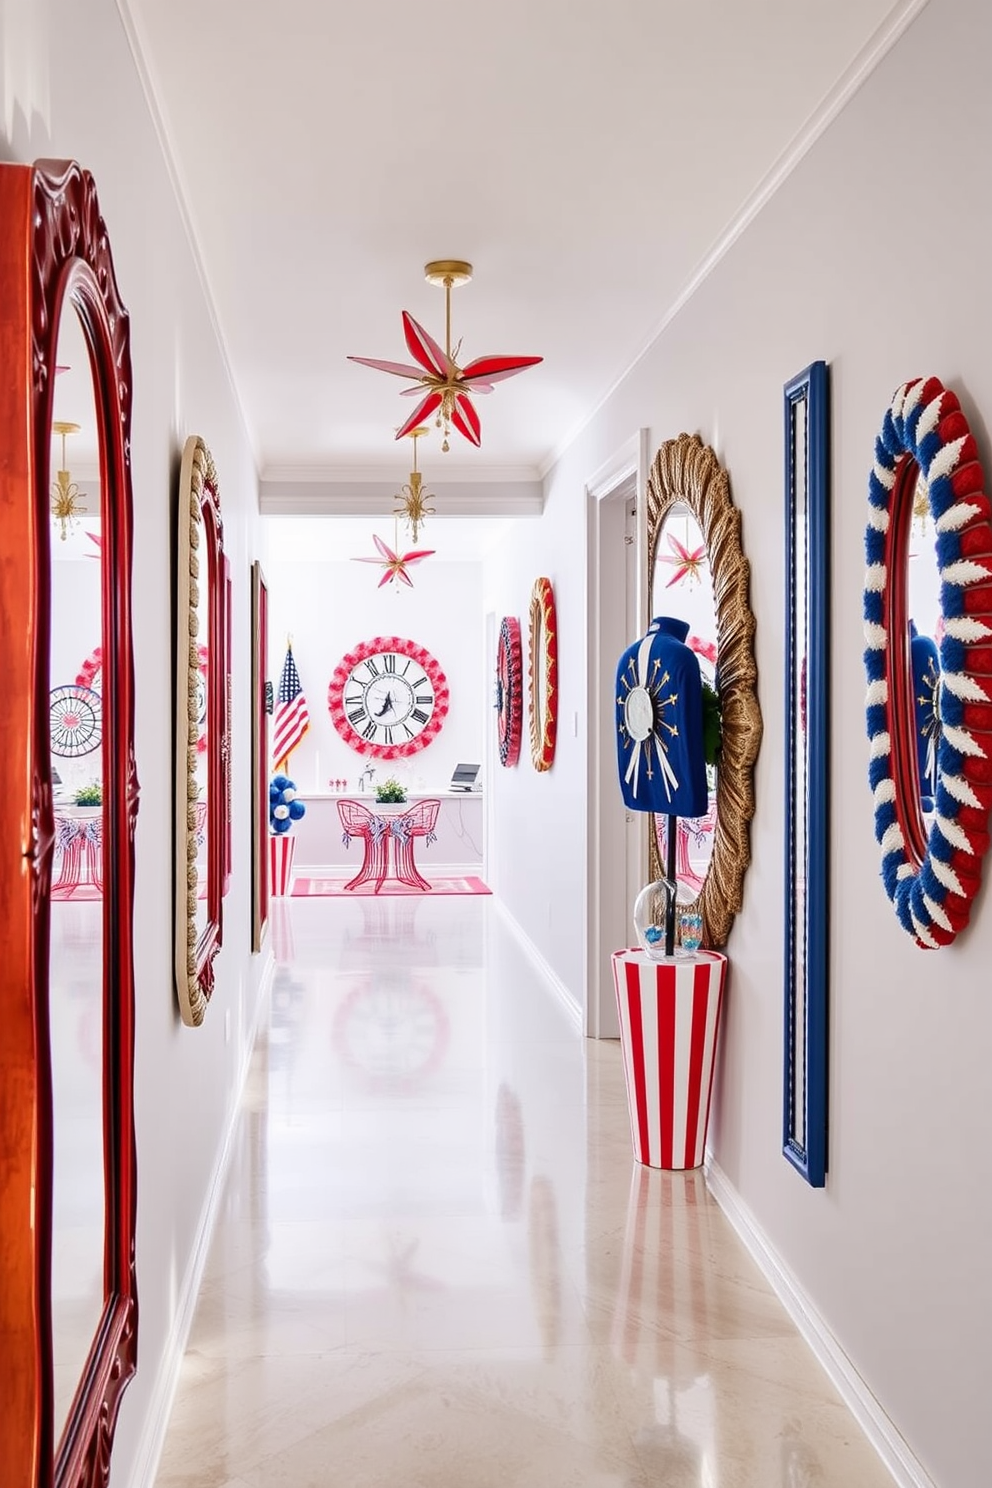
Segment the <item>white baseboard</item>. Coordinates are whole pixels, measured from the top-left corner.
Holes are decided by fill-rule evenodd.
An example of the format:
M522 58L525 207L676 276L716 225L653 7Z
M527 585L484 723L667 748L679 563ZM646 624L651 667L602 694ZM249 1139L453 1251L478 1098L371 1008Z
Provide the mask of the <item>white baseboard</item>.
M713 1196L781 1301L789 1315L885 1465L898 1488L938 1488L884 1410L801 1285L784 1263L729 1179L708 1151L706 1155L706 1179Z
M254 1019L245 1047L242 1063L226 1119L226 1127L179 1292L171 1330L163 1351L140 1437L129 1488L154 1488L182 1365L215 1224L233 1152L234 1139L241 1111L242 1098L260 1025L268 1005L275 963L267 945L261 953L266 960L260 979Z
M499 896L494 893L494 905L526 955L543 978L561 1006L564 1012L577 1031L581 1033L583 1029L583 1015L581 1006L575 1000L564 983L550 965Z

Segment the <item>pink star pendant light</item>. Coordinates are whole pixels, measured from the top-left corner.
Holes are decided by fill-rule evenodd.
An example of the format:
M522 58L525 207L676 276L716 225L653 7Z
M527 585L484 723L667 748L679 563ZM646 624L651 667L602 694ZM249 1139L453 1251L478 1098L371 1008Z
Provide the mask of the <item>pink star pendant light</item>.
M705 544L691 550L672 534L668 532L667 537L674 556L662 555L661 561L674 567L676 571L665 587L673 587L687 577L691 583L700 581L701 571L707 561L707 554Z
M411 565L433 555L436 550L413 550L401 555L386 544L377 535L373 534L373 541L381 556L358 557L351 560L365 563L380 564L385 570L378 586L380 588L392 581L402 582L409 587L413 587L413 582L406 570Z
M403 396L423 395L412 415L398 429L396 437L401 438L435 414L437 426L445 431L441 451L449 450L448 438L451 426L477 447L481 445L481 424L470 395L491 393L494 384L544 360L539 356L515 356L497 355L478 358L462 367L457 364L460 342L452 352L451 342L451 289L471 280L472 264L458 260L436 260L425 265L425 275L428 281L444 288L446 308L446 339L444 350L406 310L401 313L407 348L417 365L353 356L347 359L414 381L414 386L403 390Z

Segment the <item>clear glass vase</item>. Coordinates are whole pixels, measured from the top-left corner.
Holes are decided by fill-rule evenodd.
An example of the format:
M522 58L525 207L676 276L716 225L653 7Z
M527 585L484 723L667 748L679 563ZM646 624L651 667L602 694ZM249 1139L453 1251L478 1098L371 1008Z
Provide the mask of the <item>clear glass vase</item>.
M645 886L639 893L634 905L633 916L634 927L640 947L651 960L665 960L665 931L668 906L676 892L676 886L668 879L659 879Z

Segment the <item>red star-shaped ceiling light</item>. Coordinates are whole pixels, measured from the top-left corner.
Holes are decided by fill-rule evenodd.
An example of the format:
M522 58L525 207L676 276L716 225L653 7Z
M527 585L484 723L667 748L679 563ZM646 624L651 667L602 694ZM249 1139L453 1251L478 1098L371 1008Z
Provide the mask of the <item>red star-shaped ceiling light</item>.
M492 392L494 384L542 361L540 356L488 356L475 359L463 368L456 363L460 341L452 353L450 301L451 289L470 281L473 267L462 260L439 260L425 264L425 275L429 282L444 287L446 302L446 338L445 349L405 310L402 315L406 344L417 365L353 356L347 359L414 381L415 386L403 390L404 397L424 394L413 413L397 431L396 437L401 438L436 413L437 427L444 429L443 452L448 450L449 426L453 427L474 445L481 446L481 424L470 395Z
M414 583L406 571L407 567L433 554L435 550L413 550L402 555L392 549L374 533L373 540L381 556L356 557L351 561L378 564L385 569L378 587L382 587L392 581L400 581L412 588Z

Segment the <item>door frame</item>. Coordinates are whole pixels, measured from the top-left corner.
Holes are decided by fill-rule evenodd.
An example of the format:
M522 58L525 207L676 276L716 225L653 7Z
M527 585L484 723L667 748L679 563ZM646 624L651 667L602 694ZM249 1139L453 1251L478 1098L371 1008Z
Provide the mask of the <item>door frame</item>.
M607 525L617 517L617 504L636 498L635 574L637 634L643 634L648 622L646 491L649 462L649 430L641 427L584 485L587 528L587 692L588 696L586 934L584 986L584 1033L591 1038L617 1038L619 1034L614 989L603 968L604 948L615 935L614 922L604 905L601 887L605 854L627 861L627 832L635 830L642 881L647 868L647 816L628 826L616 793L603 789L604 743L601 734L602 719L613 712L613 685L604 678L604 625L607 614L615 615L615 595L607 599L602 581L602 556Z

